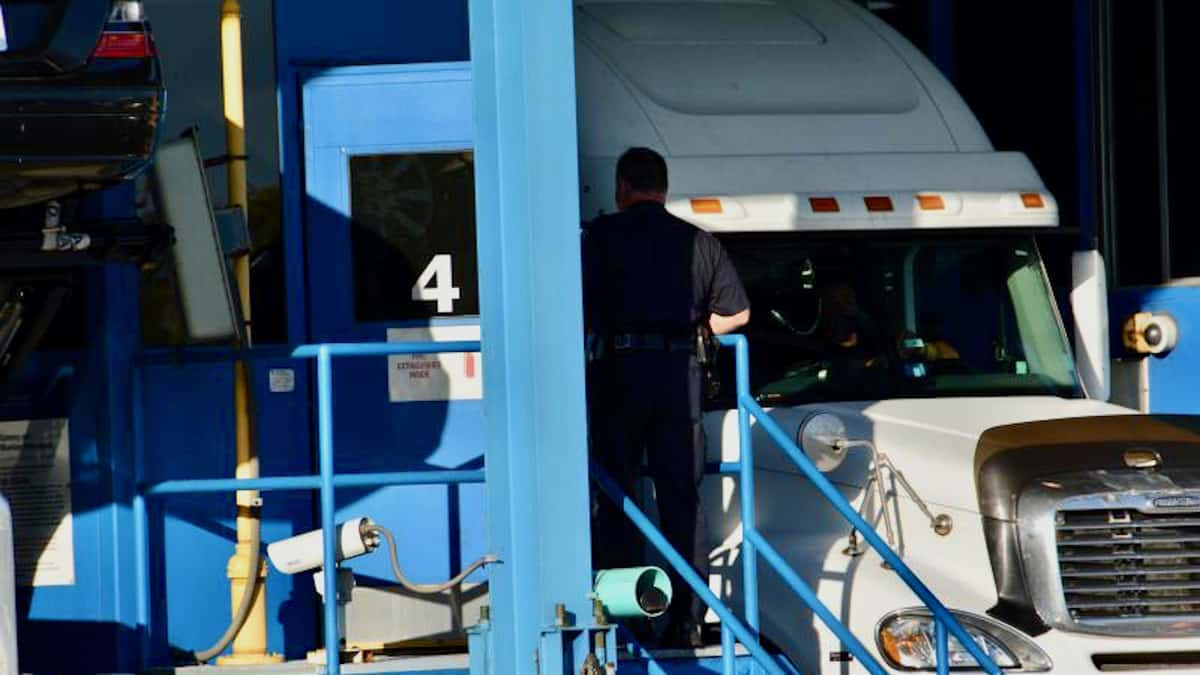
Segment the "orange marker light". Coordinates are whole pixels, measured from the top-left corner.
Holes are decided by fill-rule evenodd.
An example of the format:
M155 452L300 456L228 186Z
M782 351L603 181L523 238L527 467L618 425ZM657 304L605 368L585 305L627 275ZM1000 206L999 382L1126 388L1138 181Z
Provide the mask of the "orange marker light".
M835 213L840 211L840 207L835 197L809 197L810 207L814 213Z
M1045 208L1045 203L1042 195L1035 193L1021 193L1021 198L1023 205L1027 208Z
M705 198L701 199L690 199L692 211L697 214L719 214L723 213L723 207L720 199L710 198Z
M918 194L917 198L919 209L928 211L945 209L945 203L943 197L939 195L930 195Z
M889 212L894 211L893 203L890 197L886 196L869 196L864 198L864 202L869 212Z

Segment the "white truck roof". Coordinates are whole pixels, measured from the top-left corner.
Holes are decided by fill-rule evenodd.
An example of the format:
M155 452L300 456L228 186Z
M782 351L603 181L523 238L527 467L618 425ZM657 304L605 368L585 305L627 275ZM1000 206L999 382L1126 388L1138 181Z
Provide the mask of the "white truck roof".
M613 208L614 160L629 146L648 146L666 155L671 169L672 211L712 230L846 230L951 227L1053 226L1058 223L1057 206L1028 159L1020 153L995 152L982 128L956 91L919 51L873 14L845 0L576 0L575 17L583 214L586 219Z

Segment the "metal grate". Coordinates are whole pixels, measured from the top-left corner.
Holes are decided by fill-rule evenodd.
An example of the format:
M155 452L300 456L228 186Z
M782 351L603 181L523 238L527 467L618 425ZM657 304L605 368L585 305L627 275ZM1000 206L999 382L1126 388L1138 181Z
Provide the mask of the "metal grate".
M1060 574L1067 608L1076 623L1086 624L1090 621L1111 622L1125 620L1142 622L1159 618L1164 620L1200 614L1200 510L1150 514L1130 509L1059 511L1056 515L1056 538Z

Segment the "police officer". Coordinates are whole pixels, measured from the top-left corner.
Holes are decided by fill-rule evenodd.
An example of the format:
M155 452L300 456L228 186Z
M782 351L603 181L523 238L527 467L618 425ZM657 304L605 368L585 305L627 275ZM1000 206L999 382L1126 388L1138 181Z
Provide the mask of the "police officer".
M695 352L697 325L706 323L715 334L730 333L749 321L749 299L722 245L713 236L667 212L665 205L668 182L664 157L647 148L631 148L619 158L616 175L617 214L601 216L583 227L584 310L592 356L588 377L590 426L595 457L627 494L635 495L644 453L657 498L660 523L666 538L707 578L707 551L698 491L705 465L700 422L701 374ZM599 498L593 524L593 564L597 570L643 564L644 540L611 501ZM677 577L665 642L674 646L700 647L703 610L696 595Z

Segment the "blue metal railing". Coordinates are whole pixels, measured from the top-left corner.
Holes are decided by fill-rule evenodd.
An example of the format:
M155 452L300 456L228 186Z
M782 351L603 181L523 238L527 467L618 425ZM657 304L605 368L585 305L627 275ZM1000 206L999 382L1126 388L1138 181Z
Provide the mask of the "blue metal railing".
M733 675L736 642L742 642L759 667L772 675L790 675L759 643L759 615L757 569L759 555L842 641L871 673L886 673L872 653L832 614L756 528L754 506L754 468L751 421L755 419L797 467L840 512L929 608L935 620L939 674L948 673L947 650L948 633L956 637L987 673L1001 672L942 604L821 473L770 416L750 397L748 346L744 336L724 336L721 343L735 349L740 453L738 463L721 465L724 472L738 471L743 532L745 623L738 619L635 505L597 465L592 467L595 479L699 597L722 619L723 661L726 675ZM333 463L332 358L480 351L478 341L454 342L329 344L303 346L291 352L294 358L317 360L318 441L319 475L238 479L172 480L146 485L139 476L134 501L135 532L138 548L137 582L139 599L138 618L143 630L143 655L150 632L150 576L146 499L173 494L231 492L242 490L320 490L324 567L335 568L335 488L395 485L442 484L483 482L484 471L403 472L335 475ZM326 673L340 674L336 602L325 602L323 609ZM134 378L135 429L140 430L142 409L140 378ZM135 436L135 465L140 473L146 457L139 432ZM325 598L336 598L336 574L325 574Z
M661 532L600 466L592 461L591 468L593 478L603 492L611 498L642 533L648 541L666 560L685 582L700 598L702 602L716 613L720 619L723 631L727 631L743 644L755 659L772 675L788 675L783 669L773 661L768 653L758 642L756 629L751 629L735 616L731 609L714 594L699 574L666 539ZM730 663L735 652L731 648L725 657ZM727 673L733 672L726 666Z
M146 499L173 494L287 490L319 490L324 568L336 568L335 517L334 488L471 483L484 482L484 471L447 471L335 474L333 458L332 358L337 357L354 357L416 354L479 352L479 341L452 342L363 343L306 345L293 350L291 357L301 359L315 359L317 363L317 386L319 471L318 475L233 479L172 480L144 485L141 475L145 453L140 434L143 396L139 377L134 379L135 465L139 474L134 500L135 535L138 552L136 575L138 594L138 618L142 631L143 666L148 659L151 616L150 607L150 569ZM326 672L330 675L340 675L340 648L337 623L336 574L325 574L323 614Z
M865 648L841 621L827 609L811 589L757 529L754 513L754 456L750 423L753 418L798 469L864 538L886 563L922 601L934 617L938 674L945 675L949 671L947 633L953 635L975 660L981 669L994 675L1001 673L999 666L979 646L958 621L897 554L815 466L777 422L759 406L750 393L748 343L744 335L721 336L722 344L735 350L739 435L739 467L743 538L744 587L747 621L757 634L759 626L756 560L759 554L785 582L812 610L870 672L882 674L886 672L871 652ZM730 641L723 626L723 644Z
M999 675L1001 669L976 643L952 614L816 467L790 437L750 395L748 342L743 335L720 337L722 345L735 349L739 442L739 462L720 464L721 473L731 473L736 466L738 476L743 538L742 551L745 625L735 616L635 505L599 467L593 464L593 474L603 491L614 500L688 585L721 618L723 666L726 675L733 675L736 642L742 642L760 668L773 675L784 672L758 644L760 622L757 563L760 556L839 639L868 671L877 675L885 675L886 671L879 661L821 601L813 590L760 533L755 521L754 455L751 424L753 419L781 449L785 455L834 507L838 510L929 609L935 621L936 665L939 675L948 674L948 635L953 635L977 662L979 668L994 675Z

